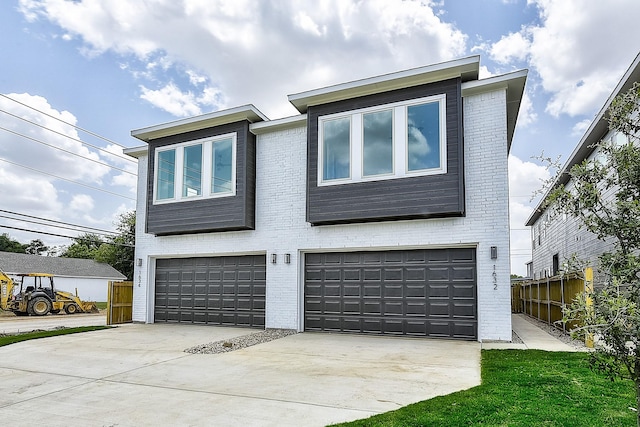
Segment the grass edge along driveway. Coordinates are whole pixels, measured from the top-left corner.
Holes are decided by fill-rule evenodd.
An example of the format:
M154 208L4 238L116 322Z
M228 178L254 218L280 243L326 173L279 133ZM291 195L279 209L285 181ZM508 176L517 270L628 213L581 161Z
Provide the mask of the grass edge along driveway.
M18 342L55 336L63 335L86 332L107 329L111 329L111 326L88 326L84 327L65 328L50 330L41 330L28 332L5 334L0 334L0 347Z
M636 426L636 414L629 407L635 407L635 395L633 383L627 380L612 382L589 369L587 353L551 352L536 350L483 350L481 355L482 385L473 388L409 405L396 410L353 422L337 425L345 427L404 426L465 426L470 425L503 426Z

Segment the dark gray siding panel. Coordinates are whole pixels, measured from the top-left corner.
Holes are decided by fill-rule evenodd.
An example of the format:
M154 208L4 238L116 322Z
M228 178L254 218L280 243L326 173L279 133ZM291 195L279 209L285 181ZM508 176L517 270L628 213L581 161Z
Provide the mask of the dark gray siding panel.
M162 235L254 229L255 221L255 175L256 171L255 136L249 132L249 123L245 121L157 139L149 142L149 163L147 213L146 229L149 234ZM153 197L155 148L219 135L237 132L236 163L236 196L153 205Z
M237 325L255 327L265 327L266 264L265 255L251 255L249 256L237 256L202 258L159 259L156 263L155 302L155 322L208 324L215 325Z
M315 225L453 216L465 216L464 193L464 168L461 88L459 78L446 81L312 107L308 108L308 157L307 180L307 221ZM317 125L319 116L445 93L447 98L446 112L447 140L447 174L318 187L317 183L318 157L318 132Z
M465 339L477 339L477 289L475 248L453 248L448 249L342 253L314 253L305 255L305 330L313 331L344 332L390 335L400 335Z

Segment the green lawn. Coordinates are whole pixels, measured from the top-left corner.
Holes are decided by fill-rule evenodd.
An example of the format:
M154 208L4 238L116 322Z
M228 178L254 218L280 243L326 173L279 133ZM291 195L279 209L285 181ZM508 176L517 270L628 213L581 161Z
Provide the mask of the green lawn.
M38 331L15 334L11 334L0 336L0 347L22 341L49 337L76 333L93 331L113 328L110 326L88 326L86 327L79 327L59 329L47 331Z
M636 425L636 414L628 407L635 407L635 396L633 384L629 381L612 382L589 370L586 353L549 352L534 350L483 350L482 355L482 384L471 389L424 401L366 419L339 425L352 427L359 426L468 426L472 425L493 426L601 426L613 427Z

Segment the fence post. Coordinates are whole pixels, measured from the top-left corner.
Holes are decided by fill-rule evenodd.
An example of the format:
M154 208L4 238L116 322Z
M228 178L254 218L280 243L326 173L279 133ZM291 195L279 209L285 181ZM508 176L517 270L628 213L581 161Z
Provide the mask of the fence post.
M564 315L564 311L563 313L565 303L564 292L564 282L563 280L564 276L565 275L561 276L560 286L561 298L561 314ZM566 326L565 322L562 322L563 332L566 333Z
M111 325L112 315L112 297L113 285L113 281L109 281L108 284L107 305L107 318L106 323L107 325Z
M549 280L547 280L547 291L546 295L547 301L547 317L548 323L550 326L551 322L551 304L550 285Z
M590 266L585 269L585 274L584 287L586 294L586 300L587 310L593 310L593 300L591 296L593 292L593 270ZM585 345L589 348L594 348L594 339L593 335L589 333L585 337Z

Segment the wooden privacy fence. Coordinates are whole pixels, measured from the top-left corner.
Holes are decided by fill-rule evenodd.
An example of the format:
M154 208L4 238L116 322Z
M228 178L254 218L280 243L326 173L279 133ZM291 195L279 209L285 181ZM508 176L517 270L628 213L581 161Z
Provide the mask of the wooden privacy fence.
M573 276L559 276L537 280L523 282L517 283L512 286L512 312L517 313L524 313L560 328L570 330L573 325L570 322L567 326L561 323L554 323L562 320L563 315L562 310L563 305L569 305L578 294L585 291L585 280L575 275Z
M108 288L107 313L107 325L119 324L132 322L133 282L129 281L121 282L109 281Z

